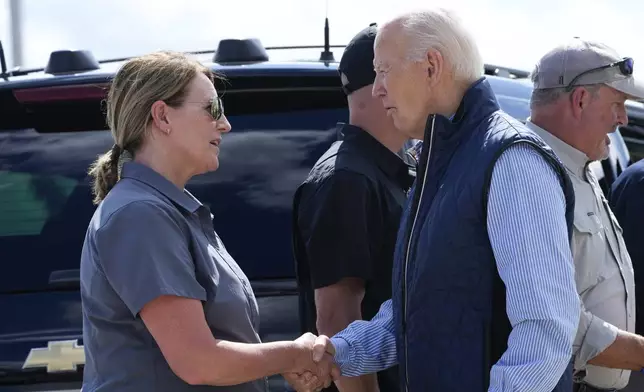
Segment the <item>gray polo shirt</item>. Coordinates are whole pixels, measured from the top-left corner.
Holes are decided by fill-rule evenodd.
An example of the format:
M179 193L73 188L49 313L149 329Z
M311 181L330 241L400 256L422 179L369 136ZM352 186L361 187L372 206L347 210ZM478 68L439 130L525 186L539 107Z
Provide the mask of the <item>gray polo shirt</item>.
M173 373L156 343L138 314L145 304L162 295L176 295L202 301L207 322L215 338L237 342L260 343L258 306L247 277L228 253L213 227L211 211L186 191L182 191L162 176L144 165L130 162L124 165L122 177L97 209L89 225L81 257L81 292L83 312L83 334L86 357L83 392L106 391L214 391L255 392L269 390L266 378L234 387L190 386Z

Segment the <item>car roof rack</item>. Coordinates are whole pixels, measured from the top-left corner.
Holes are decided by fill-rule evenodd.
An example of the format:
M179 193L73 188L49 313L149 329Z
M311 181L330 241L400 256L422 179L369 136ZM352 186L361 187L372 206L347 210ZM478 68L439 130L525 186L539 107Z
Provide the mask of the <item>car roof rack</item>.
M323 45L305 45L264 47L259 39L255 38L245 39L224 39L219 42L216 50L203 50L186 52L186 54L199 55L212 54L212 62L220 64L243 63L269 61L268 50L324 49L320 54L319 61L328 62L335 61L331 48L343 48L347 45L329 45L329 21L328 16L325 20ZM129 60L132 56L101 60L97 61L90 50L60 50L52 52L45 67L26 68L16 67L11 70L7 70L4 52L0 41L0 59L1 65L0 78L6 79L13 76L21 76L37 72L43 72L54 75L58 75L83 72L100 69L100 64L121 62Z
M212 62L220 64L263 62L269 60L268 51L277 50L323 49L318 60L326 63L335 61L331 48L345 48L347 45L330 45L329 32L329 20L326 16L324 30L324 45L316 45L274 46L264 47L258 38L242 39L224 39L219 42L216 50L203 50L186 52L186 54L199 55L212 54ZM128 61L131 57L123 57L97 61L90 50L61 50L52 52L45 68L22 69L18 67L8 71L2 46L0 41L0 59L1 65L0 78L6 79L11 76L20 76L35 72L43 72L55 75L90 71L100 69L100 64ZM523 79L530 77L530 72L513 68L489 64L485 64L485 74L512 79Z

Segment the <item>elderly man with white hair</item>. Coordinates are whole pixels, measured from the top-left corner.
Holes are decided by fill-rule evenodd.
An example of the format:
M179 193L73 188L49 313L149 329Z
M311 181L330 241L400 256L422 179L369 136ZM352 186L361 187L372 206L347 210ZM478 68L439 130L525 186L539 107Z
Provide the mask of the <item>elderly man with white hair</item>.
M479 392L488 391L572 391L572 347L580 315L580 301L576 291L570 243L574 205L573 187L562 163L538 135L502 111L483 72L484 66L474 40L454 14L441 9L407 13L384 24L376 37L374 66L377 74L372 93L380 96L396 127L416 139L422 139L416 180L402 218L394 259L392 300L385 302L371 321L356 321L332 338L318 337L317 356L327 351L333 354L344 376L368 374L399 363L401 386L406 392L437 391Z

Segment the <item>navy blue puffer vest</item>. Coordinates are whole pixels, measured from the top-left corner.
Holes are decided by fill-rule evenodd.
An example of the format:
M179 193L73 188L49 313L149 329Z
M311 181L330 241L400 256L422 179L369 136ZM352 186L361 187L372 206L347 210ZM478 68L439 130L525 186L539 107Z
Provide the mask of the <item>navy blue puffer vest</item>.
M393 280L393 304L402 390L410 392L483 392L488 390L490 369L505 351L511 327L505 311L505 287L498 274L486 227L487 193L494 163L505 149L516 143L526 143L542 154L558 174L567 202L566 216L570 235L574 205L574 195L569 177L551 149L536 135L501 110L488 82L483 78L469 88L453 120L440 116L435 116L432 133L432 116L428 121L424 144L417 173L417 179L402 217L395 256ZM572 391L572 368L570 365L554 391Z

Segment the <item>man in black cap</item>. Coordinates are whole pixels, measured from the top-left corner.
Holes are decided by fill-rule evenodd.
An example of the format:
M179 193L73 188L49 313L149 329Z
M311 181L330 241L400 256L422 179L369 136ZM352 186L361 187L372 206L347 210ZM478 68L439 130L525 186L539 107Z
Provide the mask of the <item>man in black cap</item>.
M395 128L380 99L372 96L372 87L375 77L373 62L373 49L377 28L374 23L356 35L346 48L339 66L341 82L347 96L349 111L349 124L338 123L339 139L322 156L314 166L305 182L298 189L294 198L293 238L300 296L300 313L303 330L331 337L355 320L369 320L377 313L381 304L391 297L391 275L394 247L403 205L415 175L415 168L402 160L399 154L408 137ZM335 384L341 392L370 391L399 391L397 369L391 368L376 375L341 379Z

